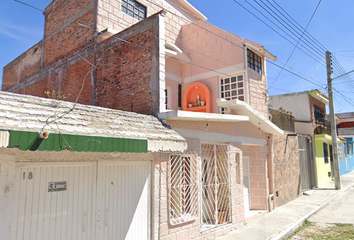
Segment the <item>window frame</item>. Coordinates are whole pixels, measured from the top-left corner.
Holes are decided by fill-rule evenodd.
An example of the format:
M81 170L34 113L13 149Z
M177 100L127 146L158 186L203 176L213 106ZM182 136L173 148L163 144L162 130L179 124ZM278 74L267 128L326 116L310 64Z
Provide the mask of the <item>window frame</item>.
M262 57L257 54L251 50L247 48L247 66L252 69L258 73L262 75L263 73L263 64Z
M246 102L247 96L246 83L245 74L243 71L242 73L238 73L230 74L226 76L223 76L219 77L219 93L220 98L225 98L223 99L229 100L238 99L238 100ZM225 115L225 110L224 108L220 108L220 112ZM240 87L239 83L242 83L242 87ZM233 82L232 78L235 78L235 81ZM242 80L239 80L240 77L242 77ZM240 90L242 90L242 93L240 93ZM235 91L236 95L233 94ZM233 88L233 84L235 88ZM228 81L227 83L225 82Z
M147 17L147 7L135 0L122 0L121 5L121 11L126 14L140 21L146 19Z

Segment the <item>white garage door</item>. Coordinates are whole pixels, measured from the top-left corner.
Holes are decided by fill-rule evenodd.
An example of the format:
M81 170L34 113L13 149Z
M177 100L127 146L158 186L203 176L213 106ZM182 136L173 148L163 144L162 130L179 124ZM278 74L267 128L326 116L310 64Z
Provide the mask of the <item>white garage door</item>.
M150 162L100 162L97 173L97 162L91 163L33 163L19 164L18 175L19 185L17 215L16 240L84 240L150 239Z
M94 214L95 204L94 199L96 188L96 163L78 164L42 164L27 164L20 166L18 177L19 183L18 207L17 218L16 240L24 239L29 240L65 240L94 239L93 231L94 227Z
M126 162L117 164L116 162L107 163L107 162L99 163L99 185L98 196L102 196L101 204L99 212L100 223L98 229L97 235L101 235L96 239L109 240L123 239L130 240L138 240L150 239L150 181L150 162Z

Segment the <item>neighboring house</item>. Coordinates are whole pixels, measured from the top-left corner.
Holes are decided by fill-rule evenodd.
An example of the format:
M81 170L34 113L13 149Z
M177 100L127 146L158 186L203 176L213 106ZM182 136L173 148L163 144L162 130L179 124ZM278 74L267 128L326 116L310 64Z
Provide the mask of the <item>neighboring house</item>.
M159 186L159 194L153 194L151 219L147 235L138 239L199 239L208 238L213 239L238 227L255 215L271 210L274 205L273 137L285 133L269 120L267 86L266 58L274 60L274 56L260 45L225 31L205 22L206 18L185 0L152 1L148 0L84 1L80 4L75 1L64 1L54 0L45 10L46 21L43 40L13 61L4 68L3 90L45 97L45 91L55 91L66 96L69 101L157 116L186 140L189 148L183 153L173 153L185 146L182 139L178 149L163 148L159 144L157 149L173 152L156 159L155 172L161 167L159 178L152 183L154 189ZM105 239L115 239L110 227L103 227L106 231ZM116 213L106 215L109 220L120 214ZM101 221L108 221L99 214ZM139 132L139 126L133 130Z
M310 91L295 93L271 96L269 101L272 108L275 109L281 108L292 112L295 119L295 132L300 134L309 135L308 142L314 141L314 157L315 161L310 162L309 167L309 176L310 186L323 187L333 179L333 166L332 141L330 123L327 119L326 107L329 103L328 98L323 94L317 90ZM338 155L344 155L344 148L339 148ZM338 138L339 147L343 145L345 141ZM315 170L315 176L310 175L314 168ZM316 183L312 179L315 177Z
M171 129L163 125L156 117L128 112L78 104L11 93L0 92L0 187L2 193L0 197L0 230L2 239L73 239L147 239L160 220L158 201L153 201L161 197L161 170L160 162L168 160L168 153L181 153L187 150L187 141Z
M354 143L354 114L353 112L350 112L346 113L340 113L336 114L337 120L337 122L338 136L343 138L347 141L344 147L346 151L344 156L340 156L339 159L340 170L340 174L343 175L350 172L354 170L353 141Z

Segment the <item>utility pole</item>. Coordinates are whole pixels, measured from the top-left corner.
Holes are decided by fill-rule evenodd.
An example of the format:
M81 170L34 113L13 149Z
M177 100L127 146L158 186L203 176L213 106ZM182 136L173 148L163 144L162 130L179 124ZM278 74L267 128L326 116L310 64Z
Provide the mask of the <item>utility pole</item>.
M333 95L332 80L331 76L332 70L331 66L332 64L332 57L330 52L326 50L326 61L327 71L328 91L329 99L330 113L331 133L332 137L333 163L334 174L335 184L335 189L341 189L340 176L339 171L338 152L337 135L336 128L335 115L334 106Z

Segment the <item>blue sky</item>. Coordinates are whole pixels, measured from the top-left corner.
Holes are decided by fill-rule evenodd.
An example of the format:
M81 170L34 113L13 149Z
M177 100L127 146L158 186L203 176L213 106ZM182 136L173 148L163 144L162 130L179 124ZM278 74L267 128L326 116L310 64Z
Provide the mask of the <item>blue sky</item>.
M245 0L189 0L190 3L206 16L211 24L258 43L262 45L278 58L277 65L281 65L286 62L295 47L237 4L235 1L247 7L255 14L256 10L250 7ZM354 27L352 23L352 9L354 9L354 0L322 0L307 30L313 37L327 49L331 51L346 72L354 70L354 48L353 44L354 34ZM11 0L2 0L0 8L0 84L2 77L2 68L30 47L42 39L44 26L44 15L39 11ZM291 67L290 71L294 72L306 78L311 77L310 81L317 83L315 85L284 71L277 77L281 69L267 63L268 81L269 95L281 94L316 89L326 92L326 68L317 62L296 48L287 65ZM246 0L251 4L264 12L270 18L256 3L276 3L281 7L302 26L305 28L320 0L298 0L294 1L284 0ZM354 87L354 81L346 77L347 86L340 79L334 81L335 95L335 106L336 112L345 112L354 111L353 91ZM22 0L26 2L43 10L52 0ZM263 16L257 13L261 19L286 36ZM338 74L335 70L333 77ZM350 76L354 79L354 73Z

